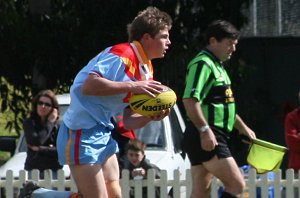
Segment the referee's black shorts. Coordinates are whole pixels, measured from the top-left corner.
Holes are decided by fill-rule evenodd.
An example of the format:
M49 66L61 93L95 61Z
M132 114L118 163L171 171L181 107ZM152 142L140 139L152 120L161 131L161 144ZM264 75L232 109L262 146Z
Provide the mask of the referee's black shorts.
M211 159L216 155L219 159L224 158L232 157L228 144L230 139L230 137L228 133L219 128L213 127L211 127L216 137L218 144L215 148L214 150L207 152L209 151L204 151L201 146L200 134L197 129L192 122L188 121L184 135L183 142L183 148L185 152L186 152L188 156L192 166L199 165Z

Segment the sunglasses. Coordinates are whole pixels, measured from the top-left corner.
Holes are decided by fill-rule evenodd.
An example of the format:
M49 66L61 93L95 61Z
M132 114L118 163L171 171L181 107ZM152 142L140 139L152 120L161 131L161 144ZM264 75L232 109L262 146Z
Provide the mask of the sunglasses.
M52 107L52 104L45 102L40 101L37 103L39 106Z

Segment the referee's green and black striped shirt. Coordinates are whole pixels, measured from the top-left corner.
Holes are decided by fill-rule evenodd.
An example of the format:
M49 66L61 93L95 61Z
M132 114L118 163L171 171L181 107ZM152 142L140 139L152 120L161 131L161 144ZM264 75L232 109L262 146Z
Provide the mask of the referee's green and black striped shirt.
M202 108L204 115L208 122L210 126L214 126L219 127L223 129L228 132L232 131L235 121L236 110L235 107L235 102L231 88L231 82L229 77L226 71L221 63L218 58L214 56L211 52L204 48L189 64L186 79L186 84L184 93L183 98L196 98L199 102Z

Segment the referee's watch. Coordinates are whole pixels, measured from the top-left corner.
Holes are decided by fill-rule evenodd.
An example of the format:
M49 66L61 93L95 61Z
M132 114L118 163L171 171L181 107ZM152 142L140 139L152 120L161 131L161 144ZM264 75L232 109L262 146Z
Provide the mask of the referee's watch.
M203 133L208 131L208 129L210 129L209 125L206 125L202 126L198 128L197 128L200 133Z

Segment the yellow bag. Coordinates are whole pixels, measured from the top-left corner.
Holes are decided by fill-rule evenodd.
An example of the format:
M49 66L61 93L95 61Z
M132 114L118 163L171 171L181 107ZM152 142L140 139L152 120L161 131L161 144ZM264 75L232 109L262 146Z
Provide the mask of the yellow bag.
M247 161L249 165L250 165L257 170L257 173L261 174L266 173L270 171L275 171L279 169L284 155L288 148L278 145L265 141L258 139L254 139L256 140L253 140L247 157Z

